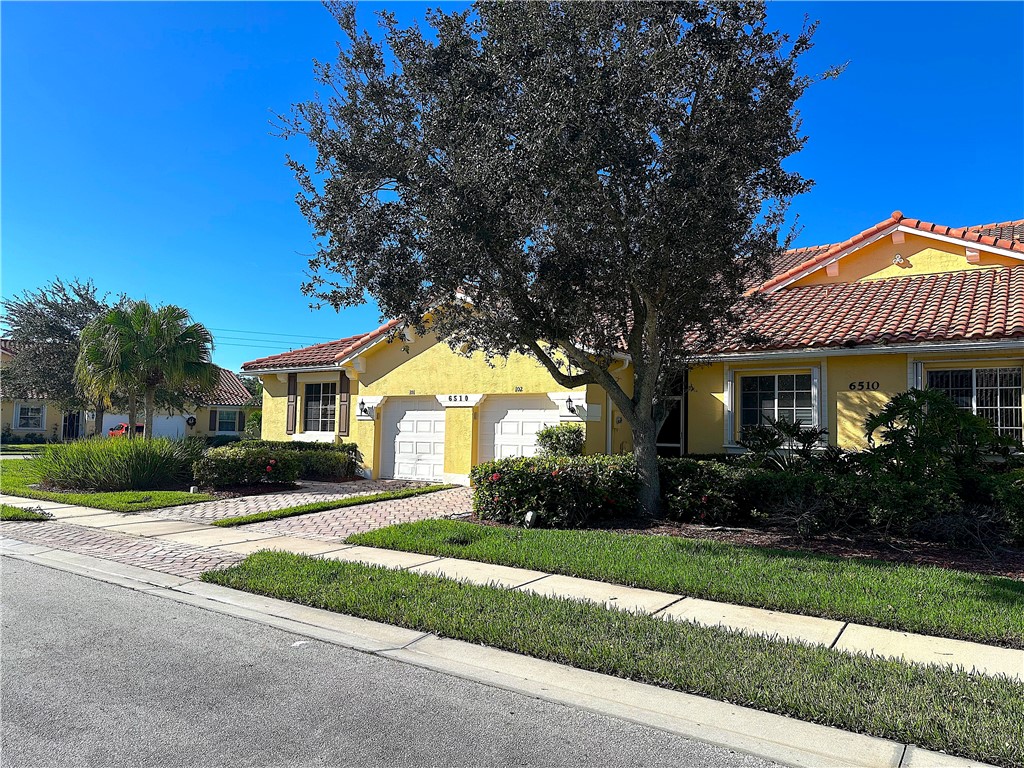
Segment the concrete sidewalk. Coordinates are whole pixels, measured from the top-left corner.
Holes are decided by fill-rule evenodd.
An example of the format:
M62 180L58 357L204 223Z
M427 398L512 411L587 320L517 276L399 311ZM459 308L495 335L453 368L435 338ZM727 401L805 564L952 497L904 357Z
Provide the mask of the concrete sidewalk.
M105 581L152 595L262 624L318 640L511 691L656 728L794 766L855 766L868 768L985 768L984 764L920 749L912 745L868 736L561 665L529 657L286 602L86 556L0 539L0 554Z
M123 536L127 547L138 536L165 547L185 547L191 553L207 551L215 562L229 564L248 554L267 549L373 565L550 596L583 600L649 615L832 648L851 653L867 653L914 663L958 667L975 674L1004 675L1024 681L1024 650L896 631L834 620L717 602L680 595L479 562L346 544L341 537L330 539L280 535L251 526L222 528L140 514L129 515L3 496L1 502L24 507L41 507L53 514L59 525L90 527L108 536L100 543L94 538L86 553L117 557L119 536ZM31 528L33 543L47 542L44 529ZM172 572L196 575L194 561L183 567ZM18 539L17 528L7 528L5 534ZM70 545L56 535L54 546ZM166 553L160 549L155 559L166 559ZM18 524L50 527L54 524Z

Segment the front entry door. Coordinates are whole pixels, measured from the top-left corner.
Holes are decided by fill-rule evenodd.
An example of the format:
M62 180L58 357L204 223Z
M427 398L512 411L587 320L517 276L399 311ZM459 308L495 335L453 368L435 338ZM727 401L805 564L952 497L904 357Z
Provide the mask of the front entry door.
M66 412L63 417L62 426L62 439L67 440L79 438L80 434L82 411Z

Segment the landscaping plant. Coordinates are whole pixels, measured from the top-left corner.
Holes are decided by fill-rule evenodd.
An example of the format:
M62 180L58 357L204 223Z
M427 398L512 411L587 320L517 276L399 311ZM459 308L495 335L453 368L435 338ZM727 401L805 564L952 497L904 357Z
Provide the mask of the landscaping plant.
M190 484L193 464L202 452L201 441L157 438L148 441L113 439L98 437L50 446L32 462L38 473L42 487L47 489L99 491L152 490L181 488Z
M193 472L196 484L202 487L216 488L245 487L264 484L285 485L293 484L299 477L302 464L299 452L243 442L236 444L210 449L194 463Z
M583 452L585 439L585 431L582 425L571 423L547 426L539 430L536 435L537 448L541 456L581 456Z

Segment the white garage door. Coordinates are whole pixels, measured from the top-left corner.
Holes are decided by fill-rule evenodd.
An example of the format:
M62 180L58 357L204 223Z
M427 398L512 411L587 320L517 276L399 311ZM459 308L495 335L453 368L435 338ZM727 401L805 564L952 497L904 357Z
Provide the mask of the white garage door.
M180 438L186 434L186 415L175 415L171 416L154 414L153 435L159 437ZM115 414L105 413L103 419L103 434L106 435L108 429L120 423L128 423L128 414ZM137 424L143 424L145 420L144 414L141 410L137 415Z
M520 396L496 397L490 396L481 403L479 434L480 443L478 455L481 462L493 459L521 456L534 456L537 450L536 435L542 427L559 424L558 406L545 395L522 395Z
M444 410L434 397L426 398L389 398L384 405L382 432L382 477L417 480L441 480L443 476L445 416Z

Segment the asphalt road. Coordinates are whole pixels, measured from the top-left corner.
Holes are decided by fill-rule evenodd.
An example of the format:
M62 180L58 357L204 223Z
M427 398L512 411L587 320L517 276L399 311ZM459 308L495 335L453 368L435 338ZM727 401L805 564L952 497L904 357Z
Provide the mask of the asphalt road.
M2 557L2 614L0 666L3 766L23 766L411 766L693 766L761 768L771 763L639 726L300 637L279 630L33 564Z

